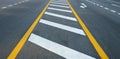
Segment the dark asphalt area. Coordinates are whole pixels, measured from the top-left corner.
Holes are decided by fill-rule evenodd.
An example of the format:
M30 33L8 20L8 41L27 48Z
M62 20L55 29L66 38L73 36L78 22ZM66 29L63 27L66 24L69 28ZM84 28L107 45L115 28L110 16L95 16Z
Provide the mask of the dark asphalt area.
M86 25L92 34L96 39L97 41L106 53L110 59L120 59L120 49L119 44L120 46L120 39L119 41L120 35L120 15L116 14L92 4L85 0L68 0L71 4L80 17ZM48 2L50 0L30 0L30 1L8 8L4 9L0 9L0 59L7 59L7 58L10 53L14 48L21 38L26 32L31 25ZM53 27L47 25L42 23L39 23L36 27L32 33L43 37L55 42L73 49L86 54L95 58L100 59L100 57L97 53L87 37L85 36L81 36L77 34L67 31L63 30ZM38 58L45 59L65 59L65 58L50 51L48 51L48 50L38 46L28 41L27 41L20 52L17 57L17 59L40 59ZM80 29L82 29L78 22L74 22L59 18L47 15L44 14L42 18L46 20L66 25ZM106 0L88 0L94 2L109 8L113 10L115 10L120 13L120 3L115 3L119 1L118 0L114 0L115 2L110 1ZM24 0L15 0L17 1L11 0L0 0L0 8L11 4L16 3ZM74 15L69 13L64 13L51 10L47 10L47 12L50 12L67 16L74 17ZM85 8L80 8L82 2L83 3L88 6ZM116 4L118 6L112 6L112 4ZM58 7L53 7L56 8Z
M0 10L0 28L1 26L0 31L0 59L6 59L9 54L13 49L19 41L24 34L28 29L30 25L31 25L38 15L42 10L44 7L48 2L48 0L31 0L25 3L14 6L10 8L7 8L3 10Z
M93 35L96 39L103 49L108 55L110 58L111 59L118 59L120 58L119 54L120 56L120 50L119 52L120 48L119 46L120 44L120 39L119 41L120 35L120 16L118 15L113 14L115 13L111 13L98 7L93 5L93 4L86 2L86 0L74 0L76 1L69 0L72 5L81 18L87 26ZM88 7L84 9L79 8L80 4L81 3L85 3ZM99 0L98 3L100 2ZM110 7L109 4L108 6Z

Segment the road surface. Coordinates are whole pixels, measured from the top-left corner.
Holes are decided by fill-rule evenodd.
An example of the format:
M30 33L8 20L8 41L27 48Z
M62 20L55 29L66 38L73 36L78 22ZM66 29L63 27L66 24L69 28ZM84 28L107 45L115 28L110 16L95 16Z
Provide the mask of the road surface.
M0 59L119 59L120 57L120 49L119 44L120 46L120 39L119 41L120 35L120 2L117 2L113 0L105 0L107 1L101 0L3 0L5 1L0 1Z

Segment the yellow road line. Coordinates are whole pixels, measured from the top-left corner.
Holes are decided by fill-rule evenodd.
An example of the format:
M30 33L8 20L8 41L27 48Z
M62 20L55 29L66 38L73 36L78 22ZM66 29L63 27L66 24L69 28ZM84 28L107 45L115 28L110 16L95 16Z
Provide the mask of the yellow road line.
M103 50L96 40L88 29L87 27L78 15L71 5L68 1L69 0L66 0L66 1L73 13L77 19L79 23L82 27L89 39L92 44L101 58L102 59L109 59L109 58L105 52Z
M35 27L38 23L41 18L48 7L50 3L52 0L49 1L49 2L38 16L30 27L24 35L16 46L9 55L7 59L15 59L18 54L27 40L31 33L34 29Z

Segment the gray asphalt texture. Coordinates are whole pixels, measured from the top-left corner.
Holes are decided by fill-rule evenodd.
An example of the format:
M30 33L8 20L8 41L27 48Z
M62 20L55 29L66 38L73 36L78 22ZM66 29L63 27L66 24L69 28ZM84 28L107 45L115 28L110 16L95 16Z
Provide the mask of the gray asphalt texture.
M118 59L120 58L119 54L120 56L120 50L119 52L120 48L119 46L120 44L120 39L119 41L120 35L120 16L105 10L90 3L85 0L74 0L76 1L69 0L72 5L82 19L89 29L98 42L108 55L110 58L111 59ZM104 0L99 1L97 0L89 0L97 3L99 3L97 4L101 3L101 5L105 5L107 7L113 8L114 10L118 10L119 9L115 7L114 9L112 6L109 6L112 4L109 4L101 2L102 1ZM88 7L84 9L80 8L79 9L80 3L85 3ZM105 0L104 2L106 2Z
M120 46L119 48L120 42L120 15L116 14L104 9L97 6L85 0L69 0L70 3L73 7L80 17L84 22L90 31L96 39L98 43L99 43L110 59L120 59ZM20 40L21 38L28 29L33 22L39 14L43 9L48 2L50 0L30 0L30 1L8 8L4 9L0 9L0 59L6 59L7 57L16 45ZM39 23L36 27L32 33L43 37L48 39L52 41L68 47L96 58L99 59L100 59L100 57L97 53L87 37L83 36L67 31L63 30L53 27L40 23ZM56 59L65 59L65 58L54 53L36 45L28 41L27 41L18 55L16 59ZM78 22L74 22L63 19L60 18L47 15L44 14L42 18L46 20L54 22L77 28L82 29ZM88 0L94 2L109 8L116 11L120 13L120 3L114 0L115 1L109 0ZM0 0L0 8L11 4L16 3L24 0ZM48 12L52 12L58 14L66 15L67 16L74 17L74 15L69 13L58 12L58 11L47 10ZM85 9L81 8L80 9L81 3L85 3L87 6ZM118 5L116 6L112 6L112 4ZM54 7L57 8L59 7Z
M30 0L30 1L25 3L14 6L10 8L7 8L3 10L0 10L0 59L6 59L10 53L16 45L20 40L21 38L28 29L30 25L31 25L38 15L42 10L46 4L47 4L48 0L44 1L45 0ZM11 3L13 3L12 1Z
M70 48L83 53L96 58L98 59L100 58L92 45L89 40L86 36L84 36L77 34L64 30L54 27L41 23L39 23L34 30L33 33L49 40L57 43ZM34 57L36 57L39 59L63 59L63 57L58 57L56 53L56 55L53 54L55 53L50 53L53 55L49 56L49 55L44 53L47 49L45 51L41 51L42 49L43 48L39 48L39 50L36 49L38 49L39 46L35 48L34 46L30 47L29 46L31 46L29 42L29 45L28 44L24 45L24 47L21 51L19 55L16 57L19 59L22 57L24 57L24 59L30 58L33 59L31 53L30 56L26 56L30 53L26 53L26 52L30 52L26 50L28 49L28 50L31 49L31 50L29 51L33 51L32 49L34 49L36 51L38 51L38 53L38 54L35 54ZM42 18L42 19L46 19L45 20L61 24L68 26L74 27L80 29L82 29L78 22L76 22L69 20L57 17L52 16L45 14L44 14ZM49 12L58 14L67 16L71 17L75 17L74 16L72 13L68 13L64 12L51 10L47 9L46 12ZM39 54L39 51L43 54L43 56L46 56L46 58L42 57L37 57L37 56L42 54ZM52 7L54 6L50 6L48 7ZM60 9L64 9L66 8L62 8ZM26 49L25 52L24 49ZM49 51L48 51L49 53L51 52ZM55 55L57 57L54 57ZM69 8L68 10L70 10ZM33 44L32 42L31 44Z

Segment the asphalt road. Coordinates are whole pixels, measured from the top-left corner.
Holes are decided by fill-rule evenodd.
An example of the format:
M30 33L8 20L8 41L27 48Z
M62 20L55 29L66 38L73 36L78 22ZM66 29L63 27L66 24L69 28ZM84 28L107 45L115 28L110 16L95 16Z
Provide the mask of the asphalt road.
M98 47L95 47L96 44L91 41L89 37L89 33L88 35L83 27L79 22L76 17L73 10L71 10L71 5L86 26L97 42L102 49L109 58L110 59L119 59L120 57L120 49L119 44L120 46L120 39L119 41L120 35L120 3L115 1L107 0L68 0L70 2L70 6L69 4L65 1L67 0L56 0L51 1L47 0L1 0L0 3L0 59L10 59L14 57L9 58L8 57L14 50L15 47L19 51L18 54L16 52L12 54L17 56L14 58L18 59L95 59L107 59L102 57L101 57L99 53L101 52ZM20 47L16 47L16 45L20 42L21 38L26 34L29 29L33 24L37 18L41 20L37 22L35 28L33 28L33 31L31 30L30 34L27 34L28 37L24 43L23 42L19 45L23 44L22 48L20 50ZM42 17L37 16L41 13ZM46 10L44 11L44 10L46 6ZM95 49L98 48L98 51ZM44 12L42 15L43 10Z
M28 0L30 1L22 0L21 1L19 0L21 2L23 1L27 1L26 2L20 3L17 1L16 1L13 3L12 1L12 0L11 1L9 0L9 4L4 5L1 7L0 12L0 28L1 26L0 31L0 59L6 59L10 53L16 45L20 40L21 38L28 29L38 15L42 10L44 7L48 2L48 0L44 1L44 0L37 1L39 0ZM14 6L8 7L7 7L10 3L12 3L11 6L12 4ZM3 8L2 10L2 7L6 7L7 8ZM16 4L18 5L14 5L13 4ZM8 2L7 0L6 2Z
M120 12L119 10L120 8L115 6L110 5L114 3L110 3L112 2L110 1L106 3L106 1L90 0L80 0L82 1L76 0L76 2L74 3L80 2L77 4L73 4L72 2L75 2L73 1L70 0L70 1L72 4L73 5L75 10L77 11L79 15L85 23L89 29L96 38L99 43L103 48L106 52L110 58L111 59L119 59L120 57L119 55L120 53L119 49L120 51L119 43L120 45L119 41L120 42L119 40L120 34L119 35L120 31L120 22L119 18L120 20L120 15L118 13ZM88 6L85 8L78 8L78 7L81 3L84 3ZM114 10L116 12L111 12L110 10ZM105 9L108 8L110 9ZM104 7L101 7L102 6Z

